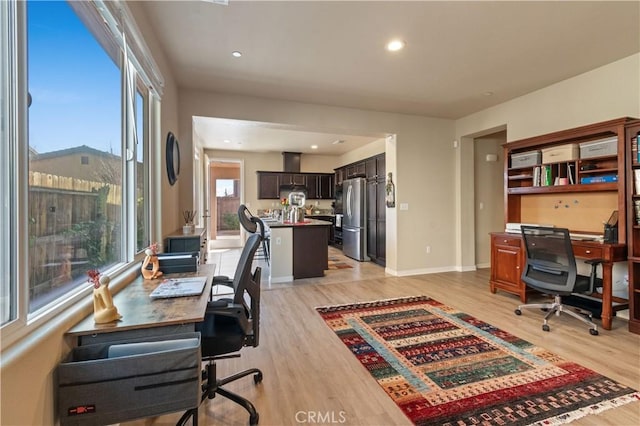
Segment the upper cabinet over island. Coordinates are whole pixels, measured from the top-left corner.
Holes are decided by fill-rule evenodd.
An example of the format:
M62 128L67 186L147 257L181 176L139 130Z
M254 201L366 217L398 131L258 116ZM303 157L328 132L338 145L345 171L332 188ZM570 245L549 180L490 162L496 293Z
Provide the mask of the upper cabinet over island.
M305 187L307 191L307 199L334 199L334 173L297 173L285 172L257 171L258 183L258 199L279 199L281 186L292 185Z

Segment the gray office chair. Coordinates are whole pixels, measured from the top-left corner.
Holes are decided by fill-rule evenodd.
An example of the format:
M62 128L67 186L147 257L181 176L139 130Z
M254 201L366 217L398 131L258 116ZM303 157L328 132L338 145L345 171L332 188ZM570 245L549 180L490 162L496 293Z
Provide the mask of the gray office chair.
M239 404L249 412L251 425L257 425L260 416L252 403L238 394L228 391L221 386L252 374L255 383L261 383L264 374L257 368L251 368L225 378L216 378L216 360L239 357L238 351L247 346L257 347L259 343L260 291L261 268L256 266L255 271L251 273L252 260L260 244L260 236L254 233L248 239L240 257L232 283L234 291L233 298L225 298L209 301L203 322L196 325L196 331L201 332L201 348L202 360L208 362L202 374L203 380L201 401L212 399L219 394ZM185 413L177 425L184 425L187 419L194 416L193 410Z
M558 317L563 312L589 325L589 334L598 335L597 325L592 321L593 315L590 311L563 304L562 297L572 297L572 295L593 293L596 287L602 286L602 281L596 277L596 271L597 265L602 263L603 259L591 259L584 262L591 264L591 272L590 276L579 275L568 229L562 228L527 226L521 226L526 253L526 263L521 278L527 286L546 294L552 295L555 300L551 303L541 303L520 305L515 311L516 315L522 315L522 309L534 308L547 310L542 328L545 331L549 331L548 319L554 314Z

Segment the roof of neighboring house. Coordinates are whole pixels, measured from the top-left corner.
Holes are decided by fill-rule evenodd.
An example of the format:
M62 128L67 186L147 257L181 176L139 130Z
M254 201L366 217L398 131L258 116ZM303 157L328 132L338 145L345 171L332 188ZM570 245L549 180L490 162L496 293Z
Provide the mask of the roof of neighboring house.
M90 154L98 156L106 157L110 157L118 160L120 156L93 148L85 145L81 145L79 146L65 149L43 153L32 152L35 160L46 159L66 156L80 154Z

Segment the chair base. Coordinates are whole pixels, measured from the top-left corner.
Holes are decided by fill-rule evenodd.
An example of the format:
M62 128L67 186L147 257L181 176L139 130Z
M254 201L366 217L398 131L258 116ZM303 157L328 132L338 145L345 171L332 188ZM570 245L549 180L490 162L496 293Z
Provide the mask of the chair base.
M545 315L542 327L543 331L551 331L548 322L549 318L553 315L560 316L561 313L565 313L579 320L589 326L589 331L591 335L598 335L597 325L592 320L593 317L592 312L562 304L561 297L562 296L556 295L552 303L544 303L520 305L515 311L516 315L522 315L522 309L540 309L549 311Z
M249 414L249 424L252 426L257 425L259 420L259 415L253 404L247 399L235 393L229 391L221 387L231 382L253 374L254 383L257 384L261 382L263 378L263 374L260 369L254 368L248 369L222 379L216 379L216 367L215 360L210 360L206 367L202 372L203 379L201 403L206 399L213 399L218 394L229 399L245 408ZM197 426L197 408L185 412L178 422L176 426L183 426L190 417L194 418L192 425ZM227 358L230 356L223 356L222 358Z

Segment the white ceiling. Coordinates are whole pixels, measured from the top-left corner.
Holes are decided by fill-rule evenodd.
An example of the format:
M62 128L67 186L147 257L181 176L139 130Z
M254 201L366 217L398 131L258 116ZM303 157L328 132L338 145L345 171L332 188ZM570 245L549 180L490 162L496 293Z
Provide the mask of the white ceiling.
M596 68L640 51L640 2L585 1L515 2L409 1L229 1L228 7L206 1L144 1L143 6L172 67L179 87L374 110L456 119ZM336 139L349 139L350 135L328 135L324 138L300 129L270 128L240 121L238 129L228 120L208 123L204 118L197 118L197 134L205 146L225 149L237 141L235 149L308 151L311 143L327 144ZM402 52L390 53L383 48L392 37L402 38L408 45ZM235 50L243 52L242 58L234 58L230 53ZM370 135L369 142L383 135ZM291 147L291 138L299 143Z

